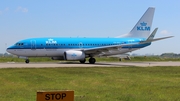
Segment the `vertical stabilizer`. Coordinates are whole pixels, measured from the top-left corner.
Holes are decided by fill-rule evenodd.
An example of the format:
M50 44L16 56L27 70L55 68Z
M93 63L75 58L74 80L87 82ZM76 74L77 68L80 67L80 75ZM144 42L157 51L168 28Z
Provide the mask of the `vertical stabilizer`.
M121 36L119 37L126 37L141 38L148 38L148 37L150 34L151 27L153 19L155 8L151 7L149 7L144 14L137 23L134 27L128 34Z

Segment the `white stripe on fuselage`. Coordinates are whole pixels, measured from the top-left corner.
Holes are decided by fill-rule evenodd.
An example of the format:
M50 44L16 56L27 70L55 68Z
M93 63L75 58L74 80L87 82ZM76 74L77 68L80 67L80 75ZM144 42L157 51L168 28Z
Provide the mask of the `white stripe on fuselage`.
M64 56L64 52L69 50L73 50L71 49L8 49L7 51L18 56L22 56L33 57L53 57ZM101 57L102 55L105 56L112 55L121 54L133 51L138 49L140 48L134 48L130 49L126 48L125 49L121 49L119 50L115 49L113 50L105 51L99 54ZM84 50L82 49L72 49L75 50Z

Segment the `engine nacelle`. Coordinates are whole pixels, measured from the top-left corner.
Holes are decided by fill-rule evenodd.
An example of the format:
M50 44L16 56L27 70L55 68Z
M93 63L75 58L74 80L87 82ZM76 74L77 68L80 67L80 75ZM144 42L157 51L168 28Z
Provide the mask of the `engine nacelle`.
M52 60L64 60L64 57L62 56L60 57L51 57Z
M64 51L64 56L65 60L84 60L85 58L85 53L81 51L70 50L65 52Z

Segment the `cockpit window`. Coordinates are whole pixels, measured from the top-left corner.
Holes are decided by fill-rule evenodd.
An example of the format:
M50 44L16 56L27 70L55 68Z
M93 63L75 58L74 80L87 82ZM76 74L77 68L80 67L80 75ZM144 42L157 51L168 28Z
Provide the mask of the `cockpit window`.
M25 44L23 43L17 43L14 45L19 46L23 46Z

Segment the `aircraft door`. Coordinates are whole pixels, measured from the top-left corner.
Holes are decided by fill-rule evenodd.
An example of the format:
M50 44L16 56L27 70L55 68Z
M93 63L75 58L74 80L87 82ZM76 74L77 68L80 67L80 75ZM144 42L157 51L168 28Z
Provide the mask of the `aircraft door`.
M36 49L36 40L31 40L31 49L34 50Z
M129 40L128 43L132 44L133 42L133 40ZM132 49L132 45L128 46L130 51Z
M83 48L83 43L81 42L79 42L78 46L79 44L79 48Z

